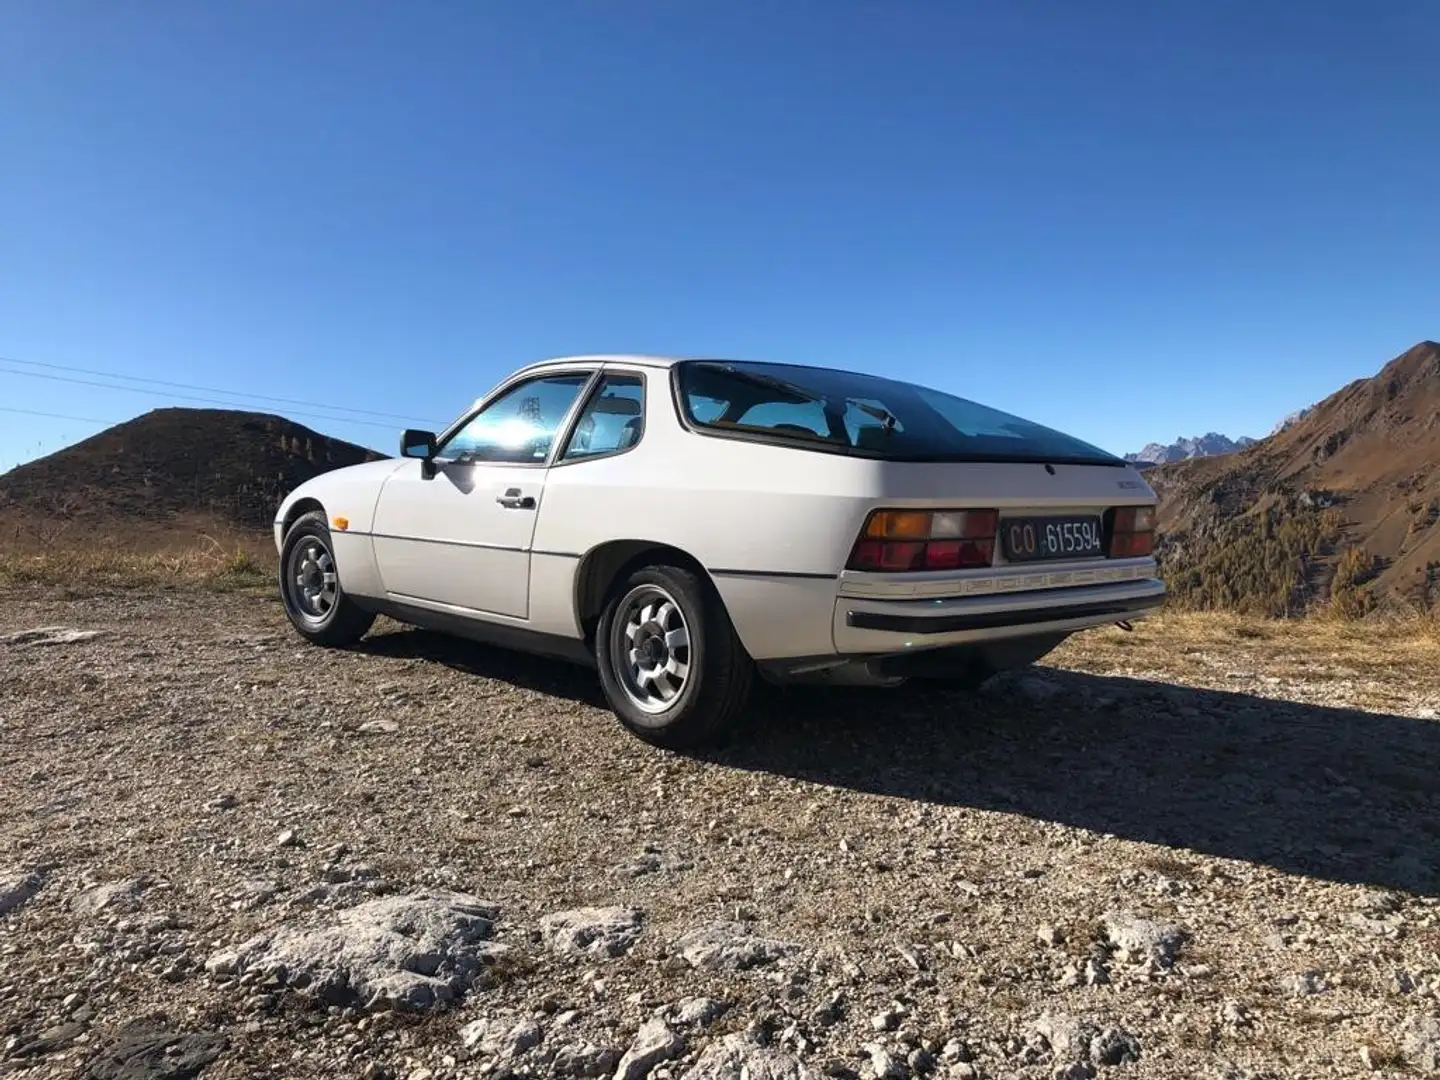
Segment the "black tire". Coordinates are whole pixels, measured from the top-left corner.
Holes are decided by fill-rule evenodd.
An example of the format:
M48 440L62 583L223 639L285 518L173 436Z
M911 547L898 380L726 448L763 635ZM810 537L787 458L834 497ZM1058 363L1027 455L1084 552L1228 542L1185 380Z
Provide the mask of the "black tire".
M742 713L751 693L756 667L738 638L721 600L708 579L687 568L667 564L641 568L622 578L607 598L596 631L596 654L602 686L610 706L627 729L646 742L672 749L686 749L720 741ZM688 637L684 651L666 654L684 657L685 674L677 692L659 707L653 699L648 708L641 704L635 690L645 691L631 675L625 625L644 612L644 596L668 597L677 607ZM642 629L639 638L647 643L658 634Z
M329 526L322 511L311 511L298 518L285 535L280 553L279 568L280 593L287 617L297 632L311 643L329 647L346 647L360 640L374 623L376 615L356 604L340 587ZM307 594L307 588L298 579L302 574L321 589L322 599L313 601ZM323 562L316 563L308 557L318 549L328 560L328 572ZM331 595L325 580L327 576L333 577L333 598L324 603L323 596ZM313 580L317 572L322 577L318 583Z

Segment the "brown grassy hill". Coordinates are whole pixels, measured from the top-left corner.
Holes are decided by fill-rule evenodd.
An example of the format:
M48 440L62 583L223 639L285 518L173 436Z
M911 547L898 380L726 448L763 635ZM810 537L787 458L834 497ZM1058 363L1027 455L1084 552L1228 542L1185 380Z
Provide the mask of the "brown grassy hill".
M41 459L20 466L0 476L0 514L8 520L38 518L125 521L139 524L181 517L202 517L244 528L267 527L281 498L300 483L331 469L384 457L375 451L320 434L298 423L273 415L221 409L164 408L151 411Z
M1397 357L1373 377L1355 381L1315 406L1301 420L1237 454L1166 465L1146 474L1161 496L1161 558L1178 603L1197 607L1229 607L1272 614L1296 614L1327 603L1342 614L1359 614L1381 604L1429 607L1440 605L1440 345L1426 340Z

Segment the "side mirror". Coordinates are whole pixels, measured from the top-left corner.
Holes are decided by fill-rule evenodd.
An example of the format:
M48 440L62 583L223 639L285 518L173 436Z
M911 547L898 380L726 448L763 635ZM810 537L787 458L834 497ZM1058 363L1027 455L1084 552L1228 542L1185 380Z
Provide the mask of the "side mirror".
M422 478L428 480L433 478L436 472L433 460L437 451L436 436L432 432L415 429L406 429L402 435L400 451L402 457L420 459Z
M414 429L406 429L402 435L400 453L402 457L428 460L434 457L436 452L436 436L432 432Z

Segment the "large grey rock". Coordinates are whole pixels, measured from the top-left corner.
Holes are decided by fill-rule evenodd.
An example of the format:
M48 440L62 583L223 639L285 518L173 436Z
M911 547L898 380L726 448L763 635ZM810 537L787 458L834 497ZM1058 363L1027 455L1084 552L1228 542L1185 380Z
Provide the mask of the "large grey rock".
M550 1065L551 1074L560 1078L597 1078L610 1074L615 1068L620 1056L619 1052L612 1048L598 1046L589 1042L576 1042L560 1047Z
M1032 1029L1034 1035L1051 1054L1054 1062L1062 1066L1078 1063L1090 1065L1115 1066L1139 1060L1141 1055L1140 1042L1132 1034L1117 1027L1104 1025L1092 1019L1046 1012L1036 1021Z
M631 949L643 931L644 913L638 909L616 906L603 907L588 907L554 913L543 917L540 924L541 938L554 951L564 954L618 957Z
M85 890L73 899L72 908L78 913L84 915L96 915L107 911L120 912L133 912L139 908L144 891L148 886L148 882L142 876L128 879L101 884Z
M11 872L0 874L0 917L17 910L39 892L43 884L43 878L37 873L26 873Z
M685 1051L685 1041L682 1037L670 1029L663 1019L653 1018L641 1026L630 1048L621 1059L614 1075L616 1080L643 1080L655 1066L678 1057Z
M428 891L377 898L340 912L326 925L284 925L210 957L205 968L214 975L259 975L274 978L282 985L330 1004L417 1010L439 1008L462 997L488 962L505 949L490 941L498 911L494 905L473 896L445 891Z
M813 1080L817 1075L794 1056L781 1050L757 1045L740 1033L732 1033L709 1044L683 1076L681 1080Z
M83 1075L89 1080L193 1080L218 1058L228 1045L225 1035L209 1032L182 1034L133 1026L121 1031L117 1040L92 1060Z
M730 1007L728 1002L710 997L694 997L678 1003L667 1010L666 1016L673 1023L685 1026L707 1026L726 1013Z
M0 638L0 642L14 648L64 645L82 642L98 637L104 631L96 630L83 630L60 626L50 626L19 632Z
M681 937L675 944L675 948L687 963L696 968L711 971L740 971L771 963L796 952L799 946L755 935L745 924L731 922L719 922L694 929Z
M1170 967L1174 962L1185 939L1185 932L1179 927L1172 924L1142 918L1129 912L1112 911L1105 914L1102 920L1107 939L1116 950L1131 962L1141 963L1149 960L1164 968Z

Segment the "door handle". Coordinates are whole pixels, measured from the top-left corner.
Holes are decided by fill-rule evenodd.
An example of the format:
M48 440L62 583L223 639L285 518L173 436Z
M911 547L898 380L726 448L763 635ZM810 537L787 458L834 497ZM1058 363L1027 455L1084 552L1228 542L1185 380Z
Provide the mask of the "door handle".
M527 510L534 509L536 504L534 497L521 494L520 488L510 488L497 497L497 502L503 507L511 509L522 509Z

